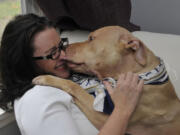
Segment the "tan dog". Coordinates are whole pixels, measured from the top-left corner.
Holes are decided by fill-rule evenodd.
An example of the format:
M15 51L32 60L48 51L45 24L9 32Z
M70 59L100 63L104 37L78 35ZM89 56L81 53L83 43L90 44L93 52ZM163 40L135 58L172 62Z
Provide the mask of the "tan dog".
M160 62L158 58L139 40L131 35L132 34L125 29L117 26L109 26L97 30L89 35L89 39L84 42L72 44L72 45L66 49L68 64L74 71L83 73L88 74L95 74L102 79L107 77L111 77L117 79L119 74L124 73L131 71L138 74L150 71L157 66ZM130 121L128 128L128 132L134 135L180 135L180 103L176 95L173 87L170 81L160 85L145 85L143 90L143 94L135 111ZM106 120L108 116L93 110L92 106L94 98L90 95L85 92L80 86L75 84L71 81L51 76L40 76L33 81L38 84L49 85L60 88L71 94L74 98L76 103L79 107L86 115L91 122L98 128L102 126Z

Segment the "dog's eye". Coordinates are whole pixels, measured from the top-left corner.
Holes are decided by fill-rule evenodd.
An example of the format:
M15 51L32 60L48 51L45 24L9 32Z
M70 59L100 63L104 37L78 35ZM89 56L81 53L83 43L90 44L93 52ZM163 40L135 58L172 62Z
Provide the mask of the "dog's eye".
M95 40L93 39L96 37L91 36L89 37L89 41Z

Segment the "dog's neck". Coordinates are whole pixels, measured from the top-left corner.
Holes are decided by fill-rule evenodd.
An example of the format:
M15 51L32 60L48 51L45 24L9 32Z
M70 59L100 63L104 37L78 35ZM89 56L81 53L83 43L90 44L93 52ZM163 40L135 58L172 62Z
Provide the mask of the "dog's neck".
M123 60L114 67L112 68L114 69L110 68L106 68L106 70L102 71L104 72L99 71L100 76L101 74L102 79L109 77L111 77L115 79L117 79L119 75L119 74L124 73L130 72L131 70L131 72L139 74L150 71L156 67L160 62L158 58L147 48L145 48L146 50L146 57L147 55L146 60L147 62L145 66L143 66L137 62L136 62L134 57L132 56L134 55L128 55L123 58Z

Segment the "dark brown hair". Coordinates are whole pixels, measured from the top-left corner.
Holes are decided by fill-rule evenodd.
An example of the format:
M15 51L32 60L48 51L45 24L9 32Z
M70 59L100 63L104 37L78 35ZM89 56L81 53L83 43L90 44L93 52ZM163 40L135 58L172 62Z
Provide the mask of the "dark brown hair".
M31 82L33 78L39 75L36 71L36 66L33 61L32 57L34 50L33 45L33 41L35 34L44 30L48 27L54 27L54 24L46 18L44 17L40 17L36 15L32 14L27 14L25 15L19 15L17 16L12 20L8 23L5 29L1 40L0 55L0 70L2 82L2 86L0 100L0 107L7 109L7 103L11 102L12 103L16 98L20 97L28 90L34 86Z

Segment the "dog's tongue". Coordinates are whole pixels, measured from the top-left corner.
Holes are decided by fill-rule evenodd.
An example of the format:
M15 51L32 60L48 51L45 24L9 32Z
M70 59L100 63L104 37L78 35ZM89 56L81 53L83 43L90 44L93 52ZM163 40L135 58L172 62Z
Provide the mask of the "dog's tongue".
M79 66L80 66L85 63L79 63L81 62L77 63L72 61L67 60L66 62L68 66L68 67L73 68Z
M73 68L78 66L78 64L73 63L69 62L68 64L67 62L68 67Z

